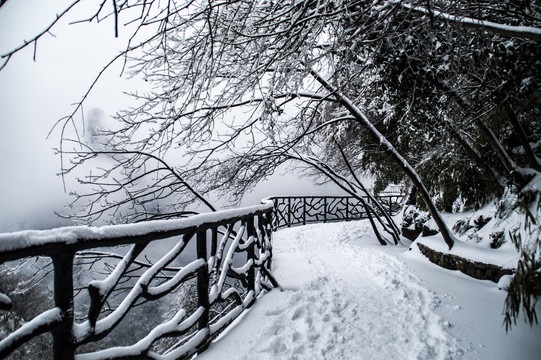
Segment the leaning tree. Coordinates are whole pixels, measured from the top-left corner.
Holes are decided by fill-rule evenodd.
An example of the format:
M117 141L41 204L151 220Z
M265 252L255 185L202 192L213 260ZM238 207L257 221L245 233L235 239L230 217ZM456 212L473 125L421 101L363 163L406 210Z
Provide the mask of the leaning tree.
M374 3L367 7L363 1L336 2L320 1L268 2L234 1L230 2L195 2L168 10L158 34L129 51L140 50L132 66L135 74L157 85L156 90L146 94L135 94L141 105L120 113L116 119L121 123L113 130L103 130L101 137L114 165L83 180L98 186L93 193L79 195L79 199L87 199L88 215L102 215L103 211L95 205L107 201L105 210L126 216L116 205L138 206L127 210L148 213L147 203L153 206L163 193L169 195L170 183L152 182L152 191L142 194L135 190L135 181L148 175L148 168L156 167L157 158L164 162L176 157L181 169L176 173L188 183L198 183L198 193L208 193L216 189L240 194L275 170L275 166L289 159L304 160L298 139L342 122L352 122L366 129L367 138L398 165L417 189L438 226L448 246L452 247L454 239L438 212L426 187L414 168L368 117L363 109L342 88L333 68L338 63L341 67L356 66L358 61L344 45L358 34L343 28L350 24L347 19L369 15L363 27L373 34L379 31L373 19L386 19L399 5ZM71 154L77 166L106 152L85 148L66 151L67 140L63 139L61 155ZM349 116L321 120L320 112L336 113L325 108L338 107ZM396 227L388 217L384 229L392 229L391 233L396 243L398 236ZM61 126L68 126L71 116ZM125 196L118 199L119 192L125 192ZM233 162L227 158L241 158ZM345 166L350 172L356 169ZM63 169L70 172L71 166Z

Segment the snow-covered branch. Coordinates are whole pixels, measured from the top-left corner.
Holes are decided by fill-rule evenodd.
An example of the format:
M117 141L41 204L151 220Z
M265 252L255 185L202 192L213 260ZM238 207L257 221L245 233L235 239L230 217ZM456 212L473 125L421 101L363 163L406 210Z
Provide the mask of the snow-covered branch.
M455 240L454 236L450 231L438 211L433 202L429 193L418 174L405 158L400 154L390 142L370 121L367 117L347 96L343 94L334 86L325 79L316 71L311 69L310 73L319 83L335 96L340 103L345 107L358 122L368 129L372 135L379 143L382 148L389 153L396 163L406 174L415 186L422 196L425 203L429 209L440 230L445 241L450 249L452 248Z
M423 7L411 5L401 1L395 1L394 3L398 4L406 9L425 14L437 19L453 22L473 29L485 31L503 36L537 41L541 41L541 28L529 26L519 26L496 23L491 21L481 20L465 16L455 15L443 12L432 8L428 9Z

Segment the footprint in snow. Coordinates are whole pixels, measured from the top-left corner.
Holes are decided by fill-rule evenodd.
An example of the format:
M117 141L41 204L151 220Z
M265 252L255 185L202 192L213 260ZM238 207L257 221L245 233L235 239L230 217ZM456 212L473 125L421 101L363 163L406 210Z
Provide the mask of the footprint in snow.
M284 311L284 309L275 309L265 312L266 317L267 316L274 316L281 315Z
M293 342L297 342L301 340L302 340L303 336L300 332L296 331L293 334L292 338Z
M305 311L303 307L298 307L294 312L291 318L293 321L297 320L302 317L305 313Z

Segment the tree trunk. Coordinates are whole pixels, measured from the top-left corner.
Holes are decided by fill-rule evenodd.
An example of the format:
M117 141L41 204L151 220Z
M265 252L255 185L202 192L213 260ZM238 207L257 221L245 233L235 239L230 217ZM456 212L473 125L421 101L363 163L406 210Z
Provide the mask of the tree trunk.
M353 117L362 125L366 127L379 142L381 147L384 148L406 174L417 189L429 210L432 217L436 223L449 249L453 247L455 239L445 223L431 199L430 194L422 182L419 176L413 168L407 161L382 134L378 131L361 110L357 107L344 95L312 69L310 69L310 74L325 88L336 97L337 101L348 110Z
M485 136L495 151L498 158L504 167L508 174L508 179L510 180L520 188L524 185L525 181L524 176L518 171L518 167L514 161L511 158L500 142L497 138L493 131L489 128L478 118L476 122L478 126L481 131Z
M379 217L375 211L370 207L362 200L365 207L368 211L372 210L374 214L377 218L380 223L385 229L393 238L396 245L400 242L400 231L391 217L391 214L386 211L378 200L368 191L364 185L360 180L356 174L343 149L338 142L334 140L335 145L337 146L345 163L348 170L361 190L375 205L380 211L386 220L390 229L387 229L385 224Z
M496 137L494 133L484 124L480 118L476 118L475 121L480 131L487 139L490 145L495 151L498 159L506 170L505 178L514 183L520 184L522 181L517 171L517 167ZM457 91L444 82L437 81L436 84L451 95L457 103L467 114L471 106ZM473 155L471 151L473 151L470 145L466 143L464 139L450 126L448 128L450 132L466 149L476 162L478 157L477 155ZM491 176L503 187L507 186L498 177L496 172L485 162L481 161L483 166Z
M505 188L505 184L501 176L493 169L489 166L487 162L482 160L478 153L474 150L470 143L447 121L446 123L449 133L454 139L458 141L460 145L464 148L472 160L475 162L476 166L484 170L486 174L490 176L493 180L502 190Z
M537 171L541 171L541 165L538 158L537 158L532 149L522 126L521 126L511 105L507 104L505 108L508 118L518 136L524 150L529 166L533 169Z
M304 157L300 155L288 154L284 154L290 159L300 161L313 167L329 178L334 183L343 190L360 201L366 211L369 220L377 239L381 245L388 245L384 237L380 233L374 220L373 213L384 229L386 231L394 238L393 230L388 227L377 215L377 212L357 193L351 184L338 175L329 167L325 164L323 164L317 160L313 160L310 158ZM347 183L350 189L340 182L339 179ZM398 240L396 240L394 244L398 244Z

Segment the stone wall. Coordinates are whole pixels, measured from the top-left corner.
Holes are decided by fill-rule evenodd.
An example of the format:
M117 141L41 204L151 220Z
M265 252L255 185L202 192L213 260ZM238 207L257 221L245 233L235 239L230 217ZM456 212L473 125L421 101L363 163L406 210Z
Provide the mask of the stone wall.
M446 254L435 251L423 244L417 243L417 245L421 252L423 254L432 262L442 267L453 270L458 270L469 276L479 279L486 280L490 280L497 283L502 275L513 274L513 269L507 269L495 265L472 261L453 254Z

